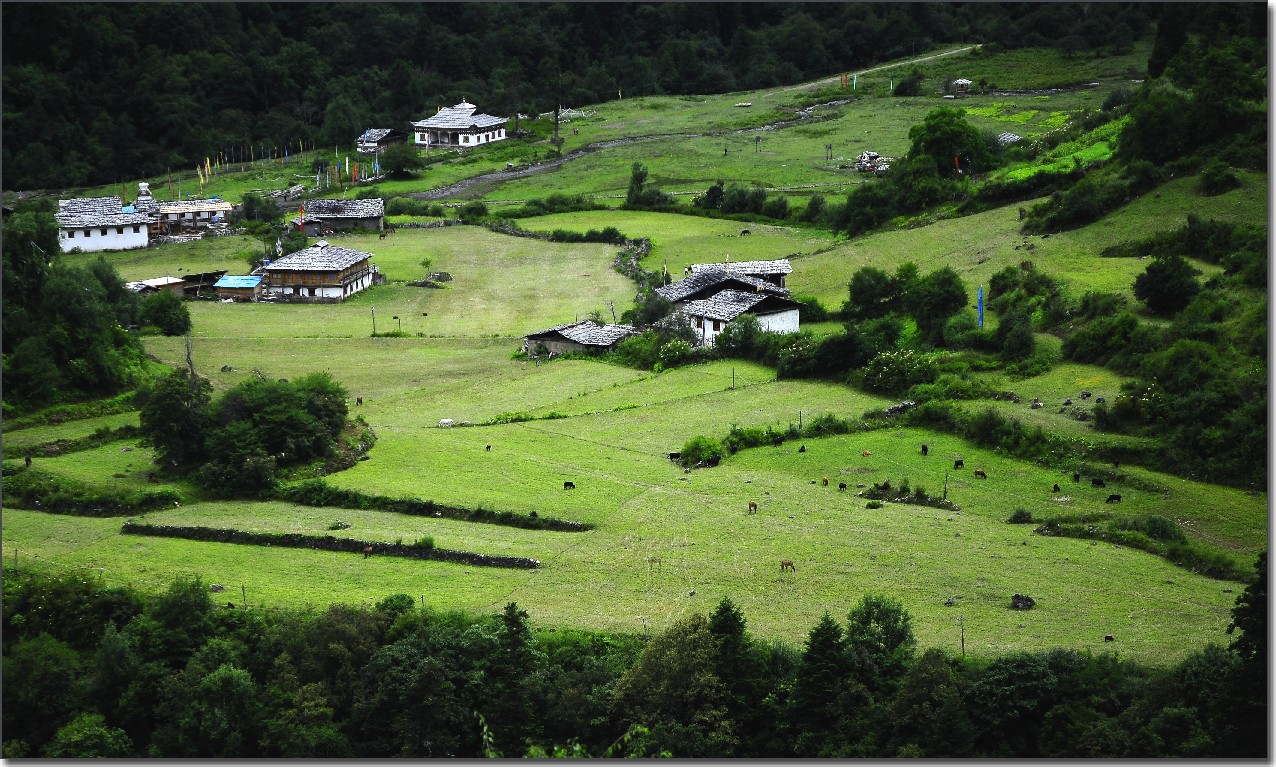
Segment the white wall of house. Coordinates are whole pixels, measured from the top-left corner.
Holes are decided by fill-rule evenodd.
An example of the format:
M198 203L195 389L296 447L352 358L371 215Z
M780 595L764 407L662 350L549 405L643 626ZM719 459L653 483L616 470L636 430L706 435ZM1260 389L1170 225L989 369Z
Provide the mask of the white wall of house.
M799 329L799 312L797 309L758 316L760 326L763 331L782 333L797 333Z
M374 273L370 271L348 285L340 286L306 285L275 285L263 287L263 293L287 296L300 296L306 298L321 298L342 300L371 286Z
M76 247L85 252L145 248L148 243L148 229L145 223L121 225L59 228L59 244L65 253Z

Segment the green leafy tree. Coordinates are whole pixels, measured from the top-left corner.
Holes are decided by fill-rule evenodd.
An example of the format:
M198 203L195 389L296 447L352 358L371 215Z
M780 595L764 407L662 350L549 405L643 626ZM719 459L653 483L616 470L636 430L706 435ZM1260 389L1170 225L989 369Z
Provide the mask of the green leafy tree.
M950 267L944 267L919 279L903 296L904 309L915 319L921 337L935 346L943 342L943 328L949 318L967 305L969 299L967 291L958 274Z
M85 712L81 714L58 730L53 739L44 750L44 756L51 758L68 759L95 758L124 758L132 755L133 745L126 733L121 729L107 726L102 714Z
M900 295L898 282L885 272L875 267L865 266L855 272L849 284L849 299L844 309L846 313L855 318L873 318L883 316L897 308Z
M210 382L185 370L177 370L156 380L139 392L140 427L147 440L157 450L157 462L188 468L202 462L206 455L204 441L210 422L209 408L211 401L212 387Z
M880 594L865 594L849 613L845 635L847 646L856 668L854 673L865 686L874 693L891 689L911 664L917 643L912 629L911 618L900 601Z
M272 199L256 193L246 192L242 198L239 214L242 219L249 221L273 223L282 219L283 211Z
M6 739L21 735L31 748L38 749L51 740L59 727L81 708L83 692L79 680L82 663L78 654L65 643L44 632L37 636L17 641L3 659L3 722Z
M407 141L391 145L382 151L379 156L380 167L393 178L408 178L412 176L413 172L424 167L424 161L415 146Z
M2 300L0 304L3 314L3 351L7 354L12 352L18 344L30 336L38 325L39 311L43 288L49 275L53 259L60 254L57 223L52 214L41 212L26 212L3 216L3 237L0 241L3 253Z
M907 157L911 159L928 158L941 177L952 178L959 168L963 173L982 172L991 168L992 160L979 130L965 120L963 110L942 107L930 112L921 123L912 127L908 133L912 144Z
M888 752L915 745L922 756L933 758L954 758L968 755L974 734L951 663L940 649L932 648L926 650L906 672L888 708Z
M631 175L626 198L626 206L641 208L647 208L665 206L673 204L673 198L663 192L656 187L647 185L648 171L646 167L639 163L634 163L631 169Z
M1197 277L1198 271L1181 256L1173 254L1154 257L1143 273L1136 277L1133 286L1134 297L1144 302L1152 313L1163 315L1173 315L1185 307L1201 291Z
M510 601L501 614L498 635L498 649L487 672L488 694L484 710L492 726L498 748L507 753L522 747L529 740L539 740L536 707L543 699L545 656L537 647L528 620L528 613Z
M142 299L138 311L139 324L159 327L165 336L177 336L187 334L191 329L192 325L189 310L184 301L170 290L162 290Z
M260 705L257 686L249 673L228 663L224 663L200 680L192 691L178 719L180 749L183 756L206 758L233 758L254 756L260 753L258 746L258 732L260 724Z

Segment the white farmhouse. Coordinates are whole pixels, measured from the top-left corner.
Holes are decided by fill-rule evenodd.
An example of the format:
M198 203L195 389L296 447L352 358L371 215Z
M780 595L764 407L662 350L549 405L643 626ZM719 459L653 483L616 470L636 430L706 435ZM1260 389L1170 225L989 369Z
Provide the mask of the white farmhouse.
M796 333L799 329L799 304L787 298L766 292L746 292L727 288L708 298L689 301L680 310L688 316L699 335L699 343L704 346L712 346L716 337L729 322L746 313L756 316L763 331L782 333Z
M62 250L67 251L77 248L85 252L134 249L147 247L149 235L148 228L149 216L138 212L131 206L125 207L120 196L60 200L56 218L59 229L59 243Z
M508 119L480 113L475 115L477 106L464 101L449 108L440 108L436 115L421 121L413 122L415 144L433 148L470 148L506 138L506 126Z

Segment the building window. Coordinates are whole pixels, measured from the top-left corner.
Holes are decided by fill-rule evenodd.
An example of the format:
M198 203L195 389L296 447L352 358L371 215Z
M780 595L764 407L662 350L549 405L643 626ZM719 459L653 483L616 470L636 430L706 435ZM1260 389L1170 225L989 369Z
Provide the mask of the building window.
M103 236L107 236L108 234L108 229L106 228L102 228L101 231L101 235Z
M70 238L74 238L75 236L75 231L73 230L68 230L66 235L68 239Z
M121 234L120 235L124 234L124 229L121 225L121 227L117 227L117 234Z
M719 332L720 330L720 323L718 320L714 320L713 323L713 331L715 332Z
M133 225L133 233L140 233L140 227L139 225L135 225L134 227Z

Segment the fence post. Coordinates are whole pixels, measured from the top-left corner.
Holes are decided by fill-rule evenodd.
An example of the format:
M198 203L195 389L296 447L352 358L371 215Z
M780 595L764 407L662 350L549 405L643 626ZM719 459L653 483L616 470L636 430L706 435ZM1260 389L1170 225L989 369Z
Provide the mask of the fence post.
M241 594L243 601L243 609L247 610L246 593L246 589L245 585L241 582Z

